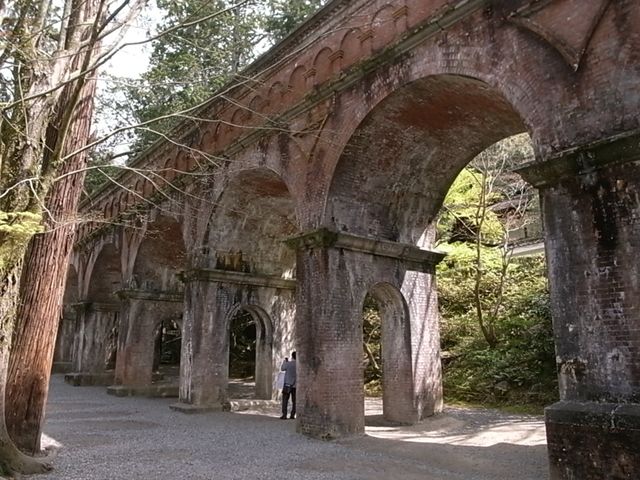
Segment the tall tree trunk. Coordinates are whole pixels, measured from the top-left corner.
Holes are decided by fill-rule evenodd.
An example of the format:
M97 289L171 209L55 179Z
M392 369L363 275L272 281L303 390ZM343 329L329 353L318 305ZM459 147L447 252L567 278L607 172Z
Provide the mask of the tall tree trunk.
M24 247L15 246L9 255L3 250L2 263L0 267L0 412L5 412L5 387L13 323L17 306L16 301L18 297L18 281L21 265L22 252L24 252ZM12 475L16 473L28 474L44 472L51 469L47 459L35 459L20 452L10 439L6 425L4 415L0 415L0 475Z
M26 253L20 284L20 301L17 311L17 322L8 370L6 420L9 433L14 442L25 452L34 453L40 451L40 440L56 337L60 317L62 313L62 300L66 282L67 270L73 246L77 208L83 185L87 155L81 152L65 162L58 173L68 175L53 184L46 199L45 204L52 217L46 222L47 231L32 238ZM89 139L95 89L95 81L91 80L84 85L80 101L75 106L75 100L64 94L61 98L61 111L73 107L75 117L66 136L63 152L73 152L85 145ZM53 136L56 141L60 141L54 129Z

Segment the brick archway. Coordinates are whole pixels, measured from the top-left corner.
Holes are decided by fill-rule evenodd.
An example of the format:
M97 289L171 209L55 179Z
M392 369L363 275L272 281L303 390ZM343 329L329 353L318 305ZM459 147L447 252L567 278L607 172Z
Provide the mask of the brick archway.
M262 307L252 304L238 304L231 309L227 318L227 330L230 330L231 324L238 315L245 312L251 316L256 331L255 346L255 362L254 375L255 387L254 396L258 399L271 399L275 392L272 392L274 371L273 344L273 323L268 313Z

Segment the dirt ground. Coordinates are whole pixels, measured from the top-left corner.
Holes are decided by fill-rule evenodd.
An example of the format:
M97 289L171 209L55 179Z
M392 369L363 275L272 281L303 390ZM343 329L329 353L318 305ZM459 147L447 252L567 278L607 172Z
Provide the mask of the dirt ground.
M71 387L55 377L52 382L44 442L59 447L54 472L37 478L64 480L148 480L169 479L192 480L294 479L299 480L511 480L543 480L548 478L543 418L536 416L512 415L492 410L448 407L444 412L418 425L401 427L386 425L381 416L380 399L368 399L366 406L366 436L333 442L313 440L296 433L294 420L280 420L277 404L236 413L220 412L196 415L187 415L170 410L169 406L176 399L120 398L107 396L103 387Z

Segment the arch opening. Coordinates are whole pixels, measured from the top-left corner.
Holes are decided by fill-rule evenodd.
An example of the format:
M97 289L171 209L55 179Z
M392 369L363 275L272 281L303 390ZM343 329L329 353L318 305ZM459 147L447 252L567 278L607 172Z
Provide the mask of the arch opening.
M63 296L63 306L57 332L52 369L52 373L71 373L74 351L75 334L77 329L77 311L79 299L79 282L76 270L70 263L67 273L64 295Z
M290 278L294 275L295 265L295 253L285 246L282 240L294 235L298 232L293 200L285 183L275 172L264 167L240 171L233 176L218 201L210 222L208 233L209 253L208 263L211 268Z
M239 398L270 399L272 394L272 384L271 380L273 358L272 347L272 331L271 322L265 311L256 306L250 305L236 308L230 317L228 330L229 340L228 356L229 360L229 397L235 399Z
M91 279L88 286L87 301L89 302L110 304L116 302L115 292L121 289L122 281L120 253L114 244L108 243L103 246L96 260L91 273Z
M382 418L384 422L401 423L411 423L415 416L413 397L411 337L411 329L408 310L402 293L388 283L379 283L370 288L363 303L363 338L365 391L368 397L377 397L382 399ZM379 410L378 401L370 400L372 408L368 409L365 401L365 414L369 413L367 423L376 423L374 412Z
M178 272L186 267L186 253L180 224L173 218L160 214L148 227L144 238L140 245L136 257L133 270L132 287L147 291L166 292L177 292L182 291L182 285L177 276Z
M396 90L376 105L358 127L344 149L335 169L326 204L325 223L340 231L418 245L426 227L433 222L451 185L458 174L476 155L498 140L527 130L521 118L500 92L480 80L456 75L438 75L414 81Z
M475 158L497 142L528 131L522 117L499 90L478 79L456 75L437 75L416 80L395 90L377 104L357 127L338 159L328 193L323 223L336 231L419 246L423 248L437 248L441 239L438 229L442 206L456 179ZM516 201L511 200L502 205L489 205L485 210L495 214L501 220L512 215ZM510 170L532 160L534 147L530 146L528 155L517 155L508 161L508 176L516 177ZM383 316L385 292L369 293L373 306ZM528 225L514 231L515 236L531 238L538 226ZM387 402L384 381L382 377L383 413L385 419L390 418L384 406ZM408 311L419 310L412 302L419 302L407 296ZM410 287L405 273L401 273L400 285ZM387 348L384 335L381 331L382 358ZM434 330L419 335L441 335L437 324ZM401 331L410 331L401 326L403 321L390 321ZM401 341L401 335L397 332L388 341ZM501 242L494 238L493 244L486 247L499 248ZM513 326L514 319L507 320L504 331ZM531 195L530 191L518 191L517 195ZM550 332L550 319L543 327ZM488 301L486 296L478 301L483 305ZM469 268L470 276L478 269ZM472 163L470 169L480 170ZM410 343L421 340L408 338ZM550 334L547 345L552 345ZM381 357L382 370L385 362Z
M153 348L154 354L152 368L153 372L152 379L152 383L166 383L177 384L180 366L182 333L182 318L171 318L163 320L156 326L154 334L154 344Z

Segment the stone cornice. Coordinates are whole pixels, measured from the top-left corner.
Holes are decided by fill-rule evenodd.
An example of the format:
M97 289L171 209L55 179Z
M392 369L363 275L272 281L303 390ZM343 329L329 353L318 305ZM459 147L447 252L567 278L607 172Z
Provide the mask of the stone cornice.
M640 131L632 131L597 142L555 153L541 162L535 161L525 165L515 170L526 181L538 188L555 184L565 178L586 174L611 165L625 163L640 160Z
M184 299L184 295L183 292L171 291L150 291L135 289L124 289L116 292L116 295L121 299L131 299L152 301L181 303Z
M294 290L297 282L292 279L285 279L281 277L234 271L215 269L193 269L182 272L180 276L183 282L203 281L208 282L228 283L252 286Z
M441 252L421 249L413 245L365 237L333 231L325 228L321 228L312 232L285 240L286 244L293 249L300 250L319 248L332 248L341 249L383 257L391 258L412 264L422 265L428 269L433 269L446 255Z

